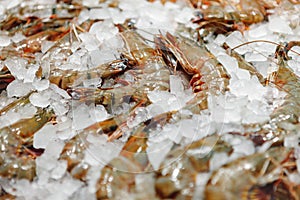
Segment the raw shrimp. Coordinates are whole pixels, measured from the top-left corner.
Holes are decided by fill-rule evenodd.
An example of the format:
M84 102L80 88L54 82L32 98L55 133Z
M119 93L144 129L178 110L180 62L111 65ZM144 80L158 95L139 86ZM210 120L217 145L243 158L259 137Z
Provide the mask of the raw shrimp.
M48 122L52 119L54 114L52 110L48 108L42 109L40 108L35 115L31 118L19 120L19 121L11 125L4 127L0 129L0 143L1 147L0 158L0 176L4 177L21 179L22 178L32 180L35 176L35 157L39 154L38 150L33 148L33 137L34 133L44 126Z
M260 145L267 141L272 141L275 143L279 143L283 141L283 137L291 133L296 130L299 122L299 112L300 114L299 98L300 78L291 70L287 64L286 59L290 59L287 56L287 52L294 46L300 43L292 41L285 46L279 45L276 51L277 58L278 62L278 69L269 76L266 81L267 84L274 84L278 89L287 93L283 103L271 113L270 117L271 119L267 123L261 124L255 124L245 128L246 135L247 135L258 145ZM260 42L266 42L265 40ZM290 128L286 127L290 126Z
M249 25L255 23L261 22L265 19L266 11L264 7L260 5L258 1L245 0L241 0L236 2L226 1L207 1L208 5L200 3L197 1L192 2L192 6L200 9L200 15L198 20L195 21L199 22L212 21L223 22L229 24L235 24L239 22ZM230 9L230 6L232 11L226 11L226 9Z
M196 177L198 173L209 172L210 170L210 161L215 153L225 153L229 156L233 150L233 149L230 145L223 141L222 141L221 137L215 134L199 140L192 143L184 147L175 148L171 151L168 154L164 160L161 164L156 176L155 182L155 186L157 194L163 199L167 198L178 199L190 199L194 194L196 187Z
M178 63L188 75L193 75L190 82L196 95L183 109L187 109L199 114L201 110L207 109L207 95L210 94L216 94L215 95L223 93L227 88L229 76L221 64L217 61L213 55L208 52L205 48L200 46L192 41L179 36L175 37L168 33L167 38L161 35L156 37L155 40L157 47L161 53L166 63L173 68L176 68ZM171 111L154 117L163 120L167 123L171 121L178 120L191 117L175 111ZM116 130L110 137L111 140L119 137L122 135L122 131Z
M155 56L156 51L147 44L141 36L134 31L128 29L122 25L118 25L122 31L120 35L125 43L126 50L121 53L121 58L111 62L103 64L95 68L82 71L77 71L56 69L52 67L51 73L49 78L51 82L56 84L62 88L65 89L69 87L78 79L84 80L85 79L97 78L101 78L105 79L123 73L132 66L142 67L145 62L155 62L160 60ZM76 32L74 29L71 33L65 36L67 38L62 38L61 45L55 46L53 51L52 49L44 56L43 60L54 56L52 52L58 53L55 49L59 48L67 49L68 52L70 48L66 48L64 45L65 41L71 41L66 43L70 45L72 43L71 39L76 37ZM71 52L65 54L70 56Z
M147 95L150 91L159 90L169 90L169 79L170 71L165 67L164 63L156 61L158 62L156 63L147 64L142 71L140 70L141 73L137 74L135 78L138 79L137 80L128 85L120 87L109 89L99 89L79 88L69 89L68 92L70 93L74 100L77 100L85 102L92 102L97 104L101 104L107 107L107 109L112 110L117 107L124 102L128 103L133 102L148 101ZM137 72L136 70L133 71Z
M131 135L123 147L119 155L113 159L101 170L101 174L96 186L97 191L96 194L98 199L117 198L125 192L132 194L141 195L150 198L149 194L145 195L145 191L137 191L138 187L136 181L136 176L149 176L153 178L153 174L148 173L154 171L148 159L146 151L148 134L151 129L161 123L160 119L156 119L148 123L145 123L141 126L137 127L137 129L131 130ZM87 151L87 149L91 143L87 140L87 136L95 133L88 128L87 128L68 142L65 147L60 158L68 161L68 169L73 177L86 181L86 175L91 166L83 160L86 153L91 153ZM154 199L154 184L152 193ZM148 183L146 187L150 187ZM142 173L144 174L137 174Z
M147 95L149 91L158 90L169 90L169 78L170 72L163 61L161 57L157 54L156 50L149 46L139 34L134 31L124 30L125 26L119 25L123 32L120 33L126 45L127 51L122 53L123 56L131 67L127 72L128 74L132 72L134 80L124 87L117 86L110 89L98 89L76 88L71 88L69 91L73 98L78 100L99 103L101 103L107 107L115 107L119 105L127 99L129 104L132 101L138 102L143 101L147 101ZM135 64L131 63L132 60Z
M135 31L130 29L132 25L130 21L126 21L123 25L119 24L120 25L117 25L120 31L120 35L125 43L125 47L127 51L123 52L123 56L130 60L135 62L135 64L140 65L146 64L144 63L146 62L152 62L158 58L156 57L157 53L156 50L151 47L146 43L144 38L143 38Z
M198 45L197 43L182 36L173 36L169 33L167 33L166 36L160 35L155 38L157 48L158 48L162 55L166 63L172 68L176 69L177 65L179 64L187 74L191 75L190 85L192 86L193 92L200 96L206 96L210 93L215 95L220 94L226 91L229 83L229 76L225 69L209 51L203 46Z
M116 131L122 132L121 127L129 129L126 124L129 117L133 115L136 107L149 104L149 100L147 98L147 92L154 90L169 90L169 80L170 72L159 56L155 54L155 50L145 43L138 34L132 31L127 31L121 34L123 38L127 43L128 55L124 55L124 57L131 59L138 64L135 69L131 69L136 76L134 78L134 82L124 87L118 87L106 90L100 89L76 88L68 90L72 94L73 98L83 101L92 101L107 106L112 106L117 105L129 99L129 103L135 100L136 104L128 113L126 112L122 113L104 121L96 123L86 128L80 133L72 139L68 141L60 158L68 161L68 169L73 176L83 180L89 168L87 164L82 162L85 150L89 142L86 140L87 134L100 134L102 133L110 135ZM139 151L140 147L146 144L140 144L146 142L143 138L140 143L136 135L131 137L124 148L124 153L120 153L123 157L118 159L128 164L130 159L135 159L135 156L131 157L125 153L129 151ZM98 192L100 196L108 195L100 192L101 191L108 192L110 184L117 184L115 181L111 183L103 184L106 180L104 176L99 183L101 185ZM130 164L136 169L145 170L148 165L143 161L136 161L136 164ZM149 123L144 123L135 134L139 134L144 131L148 131L149 127ZM108 167L106 167L102 174L113 173L113 177L118 175ZM112 161L110 165L114 165L115 162L118 164L120 161ZM159 120L154 122L159 124ZM134 166L139 164L141 167ZM135 175L127 175L131 177Z
M205 199L209 200L213 199L224 200L269 199L289 199L298 200L300 196L300 185L292 182L287 175L297 171L296 168L294 150L283 147L275 147L263 153L258 153L238 159L222 167L214 172L206 186L205 191Z
M112 77L118 74L123 72L129 67L127 59L119 59L121 60L116 60L108 63L102 64L97 67L90 69L82 71L67 70L57 69L53 69L49 78L50 82L55 84L61 88L64 89L71 88L75 86L73 84L77 82L77 87L80 83L80 81L83 81L87 79L91 79L96 78L100 80Z
M43 41L48 40L53 41L57 40L61 37L66 33L66 29L62 28L63 29L59 28L60 29L52 30L46 30L33 35L15 44L12 44L2 49L0 53L0 60L4 60L8 57L13 57L17 56L24 57L33 57L34 59L34 53L42 51L41 50L41 45Z

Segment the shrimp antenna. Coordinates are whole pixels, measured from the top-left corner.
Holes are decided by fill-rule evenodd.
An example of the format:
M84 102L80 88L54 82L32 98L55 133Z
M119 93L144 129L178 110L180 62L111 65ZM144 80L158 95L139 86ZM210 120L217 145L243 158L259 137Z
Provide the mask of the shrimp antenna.
M231 49L232 50L234 50L246 45L253 43L257 43L260 42L273 44L279 46L284 47L283 45L278 43L266 40L256 40L252 41L249 41L239 45ZM291 49L288 51L290 51L300 56L300 53Z

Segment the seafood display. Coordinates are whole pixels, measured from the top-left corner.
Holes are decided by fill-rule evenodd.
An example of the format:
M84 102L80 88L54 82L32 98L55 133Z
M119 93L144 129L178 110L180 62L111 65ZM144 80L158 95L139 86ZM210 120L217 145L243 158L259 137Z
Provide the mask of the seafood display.
M205 199L227 200L236 199L300 199L300 153L299 149L300 119L300 71L299 2L291 0L274 1L168 0L106 0L96 1L80 0L39 2L40 1L0 1L0 199Z

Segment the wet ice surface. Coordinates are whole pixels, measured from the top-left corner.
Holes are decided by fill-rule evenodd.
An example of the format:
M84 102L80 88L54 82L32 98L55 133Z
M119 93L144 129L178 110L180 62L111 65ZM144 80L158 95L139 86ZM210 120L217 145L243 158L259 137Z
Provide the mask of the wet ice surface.
M124 137L114 143L107 142L107 136L89 136L87 139L90 143L84 155L84 161L91 166L87 176L87 184L71 177L67 170L67 162L58 158L65 143L85 128L95 123L110 118L110 113L101 105L95 106L91 104L74 102L66 91L59 88L45 79L36 78L35 74L38 69L38 65L30 64L23 58L9 58L4 62L16 79L8 85L6 93L1 94L1 102L0 107L7 105L11 98L21 97L33 90L37 91L29 96L30 105L0 117L0 127L9 126L20 119L32 117L38 108L51 107L57 116L55 125L47 124L33 136L33 147L45 149L44 153L36 159L37 178L32 182L24 180L7 180L1 179L0 183L5 190L21 198L30 199L95 199L96 185L102 167L118 156L127 138ZM197 190L195 196L203 199L203 190L211 172L219 168L223 165L239 157L252 154L257 151L265 152L269 147L267 143L258 148L254 146L253 142L242 137L228 134L230 132L244 132L242 125L264 123L270 119L270 115L281 103L286 94L271 86L263 86L258 79L247 71L239 68L237 60L226 53L221 46L225 43L231 48L252 40L265 40L280 42L299 39L299 30L291 28L293 16L269 16L269 23L264 23L251 26L250 30L241 33L237 31L233 32L227 36L219 35L214 41L210 41L206 46L230 74L229 90L218 96L208 95L208 109L204 112L178 122L167 124L162 127L157 127L150 132L146 152L149 160L154 169L159 169L160 165L174 145L185 145L215 133L223 134L226 141L233 146L233 154L229 156L224 153L217 153L210 159L210 173L199 173L196 178ZM78 34L80 41L72 46L72 55L66 59L54 58L59 68L85 70L115 59L124 45L118 34L118 30L113 23L123 23L125 19L130 18L136 20L136 26L144 37L151 40L152 34L167 30L174 33L178 23L188 24L193 16L193 10L187 7L180 9L184 4L180 1L176 4L168 3L163 5L157 1L153 3L133 0L125 0L120 2L119 8L108 8L106 4L102 8L83 9L78 18L79 23L92 19L101 19L101 21L94 23L88 32ZM170 75L170 91L153 91L146 94L151 104L145 107L137 108L134 117L127 120L126 124L129 128L133 128L142 123L165 112L182 109L193 96L191 88L185 88L184 81L180 75ZM236 51L245 56L246 61L252 62L259 72L266 78L274 69L272 64L276 45L259 42L239 47ZM153 186L152 178L137 175L135 180L138 185L137 191L141 193L148 188L142 184L146 182ZM0 34L0 46L8 46L12 41L16 42L22 39L24 35L17 35L10 37ZM300 72L299 63L299 56L291 51L289 55L294 58L287 63L299 77ZM299 148L297 141L298 135L292 135L284 139L284 146L289 147ZM102 83L102 79L88 79L83 82L84 87L95 88ZM42 42L42 53L46 53L53 46L53 42ZM11 2L5 1L5 8L14 7L21 2L16 0ZM86 0L82 3L87 6L97 6L97 1ZM289 175L294 182L300 183L299 173ZM128 73L126 79L129 83L134 81L134 77ZM46 58L42 66L47 72ZM180 110L183 113L193 115L187 110ZM0 13L4 13L2 4L0 6ZM124 110L128 110L129 105L124 105ZM299 172L300 161L296 163ZM299 52L297 46L292 49Z

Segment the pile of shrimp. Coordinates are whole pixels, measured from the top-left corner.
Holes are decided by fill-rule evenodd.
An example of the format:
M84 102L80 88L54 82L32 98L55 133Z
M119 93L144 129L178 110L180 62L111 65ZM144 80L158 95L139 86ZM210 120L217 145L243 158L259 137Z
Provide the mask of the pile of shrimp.
M63 0L58 0L52 4L43 4L27 1L13 5L7 1L3 3L0 19L0 116L0 199L7 199L157 199L300 199L300 163L299 140L300 126L300 80L298 70L290 67L299 64L300 37L290 35L298 32L299 26L293 17L288 27L291 33L274 33L271 37L280 38L279 42L260 39L250 41L246 39L251 30L268 23L278 14L296 16L300 8L296 0L269 1L173 0L143 0L144 5L157 8L182 9L182 13L189 16L174 20L174 30L141 28L142 21L137 18L107 20L114 14L137 16L128 6L136 1L103 0L98 2ZM226 119L226 98L233 99L229 107L234 108L236 102L247 102L243 105L265 102L255 122ZM238 96L236 86L245 79L254 81L263 92L260 99L251 100L249 92L244 96ZM263 61L249 61L248 55L254 52L260 55ZM236 37L234 45L225 38ZM105 28L115 33L111 38ZM264 50L264 45L271 46L271 51ZM227 66L228 59L237 66ZM215 116L224 116L221 120ZM264 65L267 69L259 69Z

